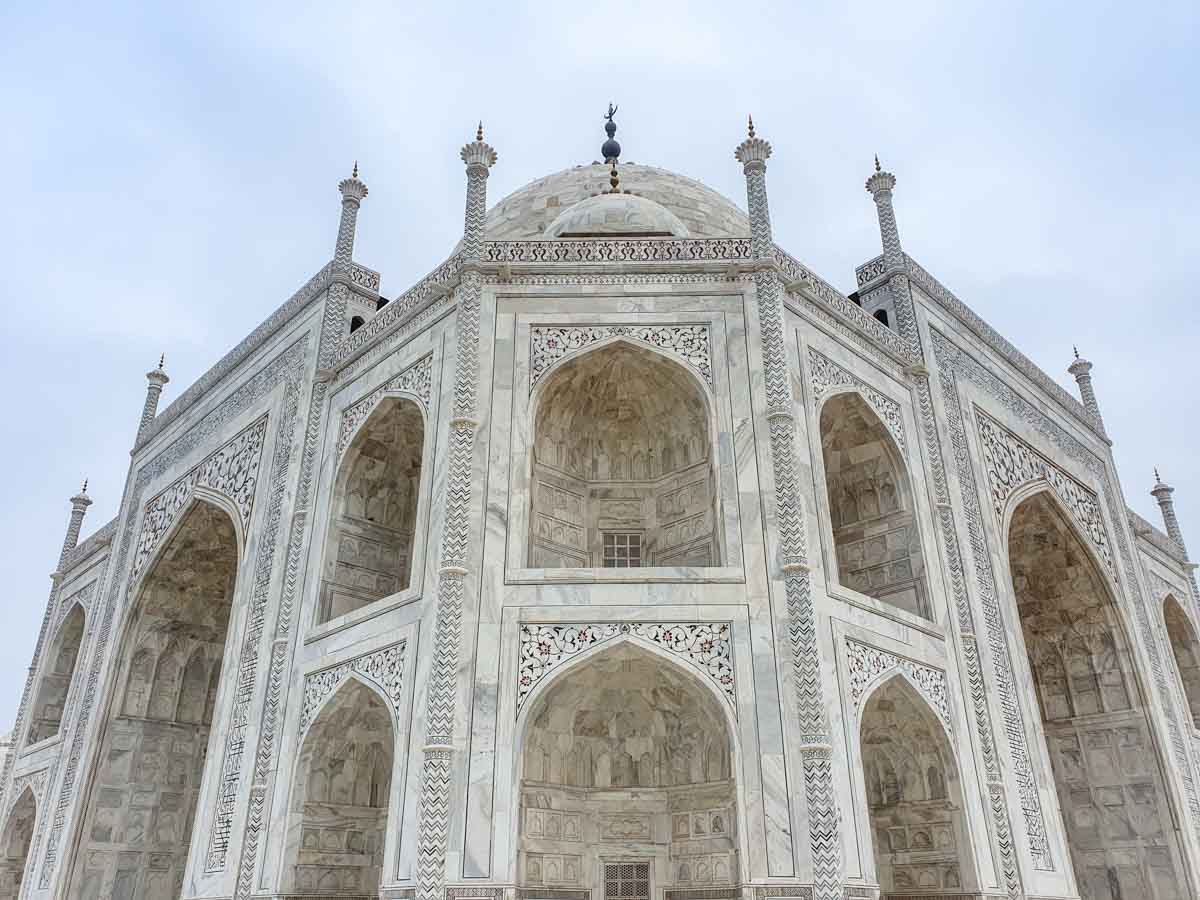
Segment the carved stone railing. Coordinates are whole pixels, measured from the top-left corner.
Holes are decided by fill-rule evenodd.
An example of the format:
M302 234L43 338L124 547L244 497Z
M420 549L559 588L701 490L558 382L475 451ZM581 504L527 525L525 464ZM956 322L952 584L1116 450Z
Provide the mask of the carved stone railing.
M906 255L909 278L947 312L969 328L981 340L1002 356L1019 371L1056 401L1067 411L1096 434L1107 441L1107 437L1101 423L1083 407L1082 403L1055 381L951 292L911 257Z
M174 421L195 402L205 396L217 383L261 346L281 328L289 322L306 306L326 288L333 263L328 263L262 323L195 382L184 391L143 430L135 450L143 446L170 423Z
M689 239L650 239L496 241L485 244L485 262L504 264L543 263L670 263L716 261L751 261L752 255L749 238Z
M908 364L916 361L913 351L906 341L898 334L885 326L802 264L776 246L776 259L787 282L802 282L809 293L825 306L836 316L843 320L898 360Z
M381 274L356 263L352 263L349 272L349 277L353 284L374 292L379 293Z
M856 286L860 288L882 277L886 270L886 264L882 254L856 268Z
M333 368L339 368L418 311L429 301L444 295L456 283L461 265L461 256L456 253L410 289L389 303L346 338L333 359Z
M1131 509L1127 509L1128 520L1135 536L1143 538L1173 559L1181 563L1187 563L1186 556L1178 543L1147 520Z

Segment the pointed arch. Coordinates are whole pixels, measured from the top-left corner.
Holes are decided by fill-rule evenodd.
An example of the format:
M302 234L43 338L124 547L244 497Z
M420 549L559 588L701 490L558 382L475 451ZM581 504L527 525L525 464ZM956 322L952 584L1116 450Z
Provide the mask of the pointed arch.
M654 347L616 335L556 361L542 375L531 393L532 427L529 462L531 505L528 564L541 568L680 566L719 566L722 558L716 454L713 444L716 426L710 388L692 367Z
M30 723L27 744L34 744L59 734L66 705L78 664L79 656L86 632L87 615L82 605L75 602L60 623L48 647L48 652L41 662L41 674Z
M905 457L890 430L856 389L833 392L820 406L820 430L825 479L837 567L837 581L843 586L926 618L930 616L922 542L915 512L915 499Z
M286 881L289 890L300 893L376 895L383 875L396 746L394 716L389 701L376 685L352 672L321 704L302 738L296 764L288 821Z
M1200 730L1200 645L1191 621L1183 607L1173 595L1168 594L1163 601L1163 616L1166 633L1194 727Z
M80 844L70 875L69 896L85 895L85 884L110 884L113 895L138 900L170 895L184 877L199 794L210 752L208 715L195 716L197 704L203 709L210 680L217 680L226 652L241 550L236 523L224 506L197 494L173 524L136 582L114 652L117 660L111 693L100 736L101 744L82 815ZM117 864L125 852L148 847L154 849L155 865L129 868ZM212 659L211 673L204 667Z
M1108 897L1113 879L1117 879L1124 896L1153 896L1153 884L1178 885L1185 870L1177 833L1173 824L1160 748L1147 714L1145 696L1126 625L1116 603L1111 572L1107 571L1094 545L1049 486L1037 484L1019 494L1007 517L1007 546L1010 581L1033 685L1028 709L1038 711L1061 814L1061 825L1083 900Z
M423 405L410 395L389 391L356 430L340 462L333 488L318 611L318 622L344 615L409 587L412 575L426 426Z
M0 900L14 900L21 895L21 888L25 878L27 859L38 815L37 800L31 785L26 785L11 808L0 834Z
M972 888L976 883L968 818L964 806L961 778L949 731L915 684L899 670L879 682L866 698L859 727L863 782L877 880L882 894L957 891Z
M663 888L717 887L739 883L739 854L743 851L735 723L726 700L699 672L664 651L640 641L620 637L571 658L538 685L518 718L514 777L521 787L519 807L513 810L515 867L518 883L530 888L602 888L606 879L605 842L620 841L637 848L639 857L650 858ZM573 842L571 855L556 851L564 840Z

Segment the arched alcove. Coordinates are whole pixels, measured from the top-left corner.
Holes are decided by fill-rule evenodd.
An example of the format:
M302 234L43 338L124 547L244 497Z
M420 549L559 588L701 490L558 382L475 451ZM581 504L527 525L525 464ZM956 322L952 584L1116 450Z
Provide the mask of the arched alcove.
M1169 595L1164 600L1163 609L1164 621L1173 656L1189 708L1194 727L1200 730L1200 646L1190 620L1177 600Z
M86 617L83 608L75 603L58 627L42 665L42 673L36 696L29 732L28 743L34 743L51 737L59 732L66 701L72 682L85 629Z
M137 900L179 896L209 747L213 708L208 695L218 681L226 642L238 562L238 546L234 523L226 512L202 500L188 509L140 584L117 650L119 665L81 830L70 896L120 897Z
M1064 828L1080 895L1085 900L1106 900L1111 897L1181 897L1184 872L1157 744L1147 715L1128 640L1104 577L1057 501L1044 490L1022 501L1013 512L1008 535L1008 552L1016 606L1036 692L1035 707L1040 712Z
M733 765L733 744L724 709L694 673L630 642L608 648L564 671L535 698L526 714L521 752L518 882L531 891L596 889L593 896L649 900L660 889L719 888L739 884L737 794Z
M36 800L31 788L25 787L9 814L0 839L0 849L2 853L0 860L0 900L15 900L20 894L37 815Z
M822 407L820 421L823 460L840 585L919 615L930 617L921 542L910 479L901 453L886 426L858 393L846 392L831 397Z
M620 341L578 355L549 374L540 390L535 415L531 490L530 565L541 568L676 566L719 566L720 543L716 529L719 508L707 398L693 377L684 367L650 350Z
M386 396L358 431L341 462L332 499L319 608L319 622L340 616L409 587L424 444L424 422L422 412L414 400Z
M961 780L952 749L939 719L921 696L903 677L894 677L875 690L864 707L861 722L861 754L876 872L883 899L897 894L908 897L962 890L974 883L970 836L963 801Z
M378 693L352 677L328 700L305 735L298 760L288 821L286 850L290 890L299 894L377 896L383 870L395 740L390 710Z

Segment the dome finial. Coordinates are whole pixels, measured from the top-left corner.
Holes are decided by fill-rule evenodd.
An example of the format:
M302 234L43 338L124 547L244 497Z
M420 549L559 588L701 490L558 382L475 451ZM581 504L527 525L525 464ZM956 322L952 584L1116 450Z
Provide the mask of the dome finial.
M621 145L614 139L617 128L614 117L618 109L611 101L608 105L608 113L603 117L607 120L605 128L607 139L602 146L601 151L602 157L605 163L611 163L614 167L621 152Z

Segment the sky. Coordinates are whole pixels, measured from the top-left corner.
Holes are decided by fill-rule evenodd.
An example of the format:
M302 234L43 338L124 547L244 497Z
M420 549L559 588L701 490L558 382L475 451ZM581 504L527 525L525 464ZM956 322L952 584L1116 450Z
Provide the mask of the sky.
M8 173L0 225L4 347L0 367L9 409L0 450L0 574L7 589L0 640L0 730L15 719L69 512L68 499L87 476L92 499L85 535L117 514L145 389L144 373L166 353L169 403L331 258L340 205L335 186L357 160L370 191L359 218L356 260L382 272L384 295L395 296L443 260L461 234L465 178L459 152L480 119L499 157L488 186L492 202L543 174L598 158L606 103L616 101L624 160L661 166L697 178L744 206L744 180L732 155L749 112L774 148L767 179L776 241L844 292L853 289L853 268L880 252L874 207L863 186L876 152L898 179L894 202L905 249L1064 387L1073 343L1089 360L1127 500L1146 519L1161 522L1149 490L1156 464L1173 487L1183 527L1200 553L1200 469L1195 466L1200 227L1200 3L776 3L648 2L560 3L3 4L0 8L0 171Z

